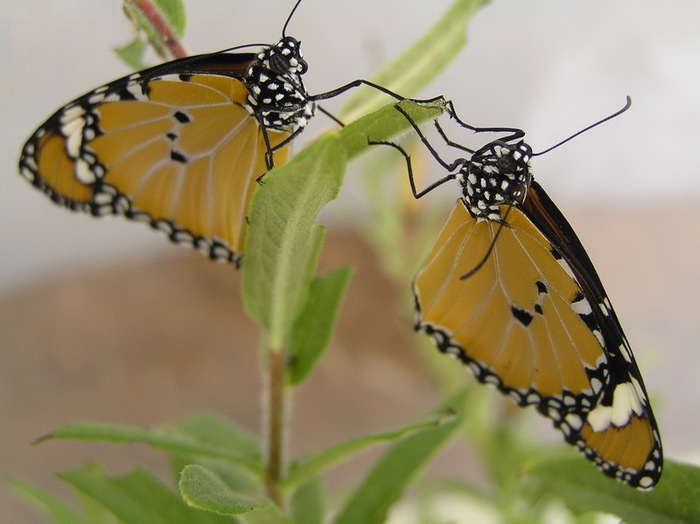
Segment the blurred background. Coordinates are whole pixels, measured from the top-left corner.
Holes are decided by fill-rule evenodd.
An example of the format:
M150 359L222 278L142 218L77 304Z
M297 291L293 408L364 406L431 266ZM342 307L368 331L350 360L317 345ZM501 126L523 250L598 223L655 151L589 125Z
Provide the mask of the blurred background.
M238 298L239 275L229 267L213 264L194 252L173 246L148 228L121 220L96 220L56 207L18 176L16 164L23 142L54 110L84 92L130 72L110 50L130 40L130 28L116 1L27 0L5 4L0 22L0 112L0 178L0 472L56 488L51 475L99 454L101 462L121 468L125 455L135 462L157 462L149 450L52 443L30 448L30 441L69 421L91 419L134 424L169 424L193 409L217 409L257 430L259 407L255 326L244 317ZM467 48L422 96L442 94L454 100L461 117L474 125L522 127L537 152L621 107L627 94L634 100L630 112L533 161L533 172L574 226L597 268L632 344L654 404L667 456L682 459L698 458L700 354L697 350L700 304L700 168L694 153L700 137L700 3L694 0L641 1L621 0L495 0L475 15L469 28ZM307 451L359 434L405 423L436 404L438 396L412 346L411 323L393 311L397 297L406 296L381 273L381 264L354 227L358 178L348 174L346 196L333 203L323 219L331 228L322 266L354 265L358 268L333 346L315 377L301 389L295 403L295 452ZM358 78L369 78L432 26L451 4L450 0L304 1L287 32L301 40L310 68L304 83L311 93L323 92ZM245 43L276 42L292 2L279 0L190 0L184 45L191 54L210 52ZM37 522L36 514L1 489L0 498L8 522ZM331 124L320 115L302 140L309 140ZM456 195L452 187L439 190L446 215ZM451 456L454 469L468 468L469 457ZM387 322L377 327L377 314L387 314ZM337 112L343 102L336 100L326 105Z

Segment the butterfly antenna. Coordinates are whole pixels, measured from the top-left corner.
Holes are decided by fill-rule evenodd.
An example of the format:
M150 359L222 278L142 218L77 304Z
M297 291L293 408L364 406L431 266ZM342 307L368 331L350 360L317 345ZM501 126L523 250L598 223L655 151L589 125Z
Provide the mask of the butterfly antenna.
M286 20L282 30L282 37L286 37L286 32L288 25L290 22L295 12L299 6L301 4L302 0L297 0L297 1L291 11Z
M487 251L484 256L481 260L475 267L465 274L460 277L460 280L466 280L472 276L481 269L486 262L490 256L494 248L498 238L501 232L506 225L506 221L509 213L513 206L512 202L508 207L504 216L502 220L499 221L499 226L491 242Z
M554 145L543 151L537 153L533 153L532 157L533 156L538 156L546 153L566 143L574 138L607 121L618 116L626 111L630 108L631 104L631 97L627 95L625 106L616 112L594 123L579 131L560 142Z

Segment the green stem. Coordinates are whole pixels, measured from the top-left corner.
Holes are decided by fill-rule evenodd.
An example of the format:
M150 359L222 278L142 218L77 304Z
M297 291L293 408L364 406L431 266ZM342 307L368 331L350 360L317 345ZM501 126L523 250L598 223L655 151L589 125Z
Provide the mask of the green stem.
M266 433L267 439L266 446L265 485L268 496L281 507L283 506L283 499L278 487L285 473L285 459L284 455L286 435L285 434L287 418L287 400L285 384L286 358L286 352L269 348L268 353L266 384Z

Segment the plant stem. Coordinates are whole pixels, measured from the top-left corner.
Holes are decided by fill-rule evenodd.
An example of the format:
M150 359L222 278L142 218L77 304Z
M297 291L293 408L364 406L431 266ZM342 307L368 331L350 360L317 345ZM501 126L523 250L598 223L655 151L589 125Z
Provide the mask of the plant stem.
M265 471L265 485L268 496L281 507L283 506L282 496L278 489L279 482L285 473L285 461L284 457L285 445L285 434L287 414L287 403L285 383L286 355L284 351L269 349L268 353L266 390L266 432L267 440L266 445L267 449Z
M170 59L167 55L168 52L173 58L185 58L188 54L173 30L168 23L150 1L146 0L127 0L124 4L124 10L130 18L135 18L130 9L137 9L148 21L157 35L158 41L150 41L163 59Z

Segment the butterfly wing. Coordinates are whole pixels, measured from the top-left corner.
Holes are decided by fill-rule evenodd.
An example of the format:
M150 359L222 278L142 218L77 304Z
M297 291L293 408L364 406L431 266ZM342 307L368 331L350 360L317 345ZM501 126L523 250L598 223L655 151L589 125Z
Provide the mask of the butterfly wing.
M553 244L553 254L564 266L568 266L584 291L587 305L578 311L583 320L595 319L599 330L596 335L603 338L610 376L595 406L582 421L578 430L572 425L567 440L576 445L608 475L619 478L640 489L652 488L658 481L662 470L663 456L660 436L641 375L624 332L594 267L573 229L540 185L533 181L523 207L528 216Z
M622 363L607 351L608 342L602 333L610 330L600 325L618 321L612 316L598 318L592 311L591 298L555 242L549 239L517 203L511 208L491 254L480 269L465 280L459 279L478 265L494 240L500 225L497 221L472 218L461 199L453 209L432 250L415 278L414 289L417 312L416 328L431 335L440 350L460 358L482 382L491 383L522 406L533 405L563 432L567 441L577 446L606 473L637 487L651 487L660 474L660 442L640 379L638 389L630 381L620 390L639 401L620 402L609 410L596 411L611 393L617 394ZM658 451L659 455L652 472L646 465ZM502 206L501 217L505 217L507 206ZM586 255L581 265L591 264Z
M266 172L265 156L268 150L264 132L273 150L290 136L288 132L261 128L249 106L245 75L256 55L216 53L173 61L126 77L96 89L60 109L41 126L25 144L20 161L20 173L58 204L98 216L112 214L147 223L166 234L174 242L192 245L215 259L239 263L245 229L248 204L257 178ZM275 151L274 165L284 165L291 154L287 146Z

